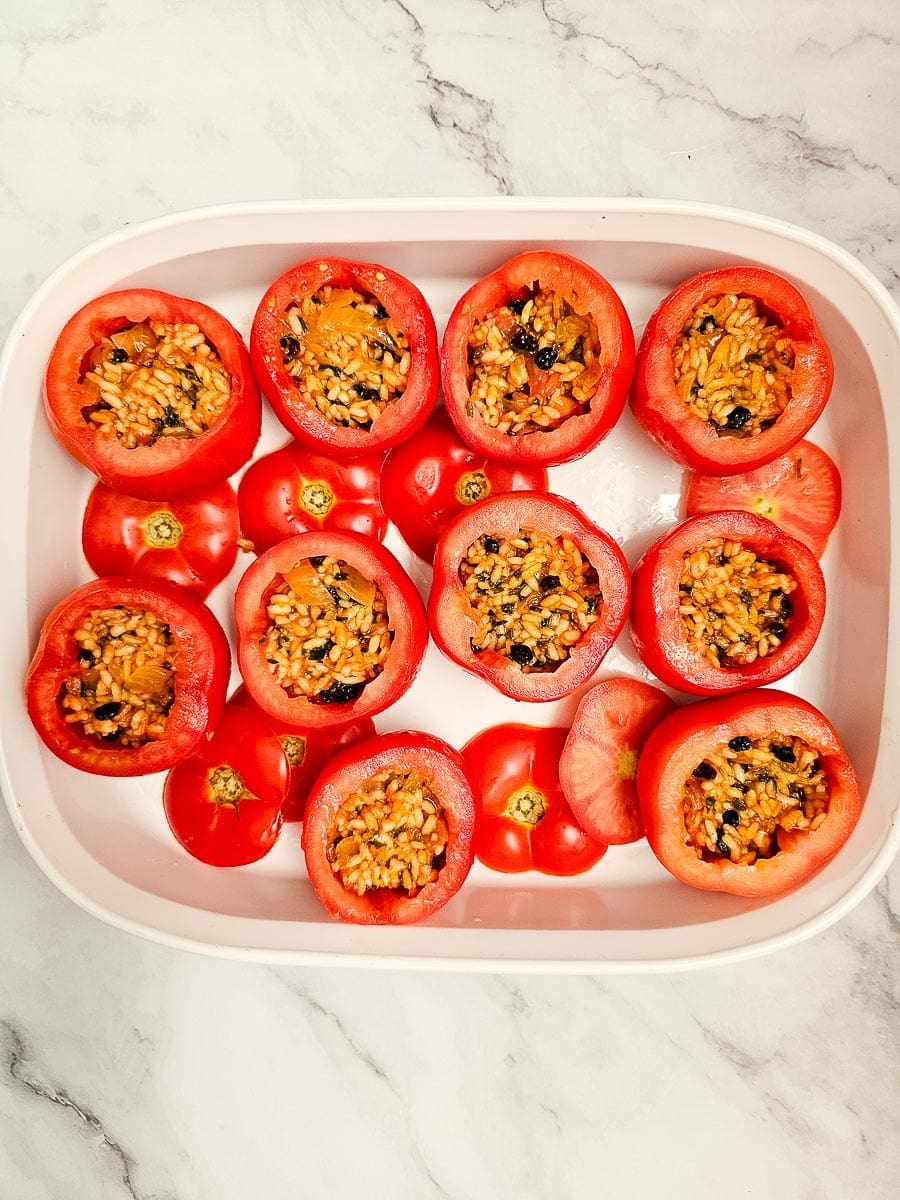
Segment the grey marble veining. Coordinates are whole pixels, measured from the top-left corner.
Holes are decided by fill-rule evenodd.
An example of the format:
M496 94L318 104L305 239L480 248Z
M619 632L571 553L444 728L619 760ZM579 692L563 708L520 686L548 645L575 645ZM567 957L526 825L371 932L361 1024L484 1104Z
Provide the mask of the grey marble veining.
M463 1199L752 1196L773 1200L876 1200L897 1195L898 1155L898 868L851 916L816 940L765 960L700 974L642 979L507 978L267 969L212 960L153 947L100 925L58 894L26 856L4 813L0 817L0 1196L17 1200L220 1200L381 1196ZM149 9L85 0L24 5L5 0L0 23L0 334L44 276L74 250L123 223L203 204L240 199L371 195L618 194L710 199L786 217L847 245L900 297L897 227L900 166L900 9L875 0L845 4L593 3L589 0L265 0L233 6L161 0Z

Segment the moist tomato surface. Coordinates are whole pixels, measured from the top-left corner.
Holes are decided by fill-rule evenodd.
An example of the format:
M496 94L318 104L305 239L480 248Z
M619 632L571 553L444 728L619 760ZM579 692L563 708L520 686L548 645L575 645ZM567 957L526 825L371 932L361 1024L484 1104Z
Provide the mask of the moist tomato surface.
M571 256L549 251L531 251L514 257L470 288L457 303L448 322L441 349L442 389L447 410L463 441L489 458L534 465L551 465L571 461L595 447L610 431L622 413L634 370L634 339L629 319L615 290L596 270Z
M189 755L222 714L231 658L225 634L212 614L200 602L169 586L110 577L90 581L64 598L46 618L27 676L25 692L29 717L48 748L63 761L89 773L112 776L134 776L165 770Z
M771 522L750 512L702 513L683 522L655 542L636 565L632 580L631 632L635 647L644 663L663 683L701 696L770 684L795 669L809 655L821 630L826 604L825 583L818 562L808 547L790 537Z
M239 334L222 315L200 302L149 289L133 289L100 296L78 311L63 329L50 356L45 383L45 411L52 431L66 450L114 490L145 499L166 499L221 482L250 458L261 428L261 403L248 355Z
M129 497L98 482L90 494L82 525L82 546L89 565L99 575L126 575L132 578L168 583L203 599L229 574L236 560L239 534L237 498L229 483L223 481L200 493L165 501L148 501Z
M247 569L238 586L235 599L239 667L248 692L263 711L284 724L312 728L342 725L375 715L396 701L408 688L418 672L427 642L427 623L418 592L393 555L373 539L355 534L328 531L303 534L276 544Z
M438 410L422 429L388 453L381 474L382 501L387 515L416 554L428 562L432 561L438 538L450 520L482 499L510 492L547 490L547 472L542 466L493 461L465 444L457 434L445 410Z
M324 256L294 265L271 284L260 302L251 331L251 357L257 378L276 415L294 437L308 446L349 458L381 451L409 436L425 422L438 396L437 340L433 317L421 292L408 279L384 266Z
M839 851L850 835L861 811L862 799L856 774L835 730L823 714L801 698L768 689L689 704L666 717L649 735L638 766L638 794L648 840L657 857L672 874L693 887L751 897L781 894L808 879Z
M548 702L570 693L593 673L623 628L629 604L629 574L624 558L616 543L571 502L553 494L519 493L489 498L462 513L447 526L437 545L429 604L429 624L436 643L452 660L514 699Z
M312 887L331 915L347 921L369 924L408 924L434 915L460 889L472 866L479 805L477 790L457 750L428 733L406 731L374 737L340 752L319 776L310 793L302 834L302 846Z
M803 437L820 415L830 395L833 374L832 357L807 300L791 283L773 272L750 266L732 266L688 278L661 303L648 322L640 344L630 405L637 420L678 462L705 474L726 475L752 470L780 456Z

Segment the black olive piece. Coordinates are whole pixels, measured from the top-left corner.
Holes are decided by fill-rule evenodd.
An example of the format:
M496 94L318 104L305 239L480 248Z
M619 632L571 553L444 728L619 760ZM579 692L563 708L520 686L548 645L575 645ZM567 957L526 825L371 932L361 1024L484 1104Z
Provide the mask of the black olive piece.
M750 738L742 734L731 739L728 743L729 748L736 752L740 752L749 751L752 747L752 742Z
M379 320L386 320L389 316L389 312L380 302L376 307L374 317Z
M300 343L296 337L289 335L285 335L280 338L280 346L284 354L285 361L289 362L296 358L300 353L301 349Z
M78 662L83 665L92 665L94 661L94 657L92 652L80 647L77 653Z
M510 346L524 354L534 354L538 349L539 344L538 339L520 325L512 335L510 339Z
M122 707L120 702L111 701L97 707L94 711L93 715L96 720L103 721L113 720L119 713Z
M716 778L717 772L715 768L709 762L703 761L693 770L693 776L705 780L711 780Z
M514 602L509 603L504 603L501 607L501 612L507 615L514 614L516 606Z
M524 299L512 299L507 302L507 306L516 316L521 316L527 301Z
M710 333L719 327L715 318L708 314L701 322L697 329L701 333Z
M796 760L796 756L792 747L778 744L771 744L771 751L774 757L779 761L785 763L794 763Z
M716 849L721 855L730 857L730 849L726 842L721 838L718 838L716 844Z
M558 358L558 349L551 345L538 350L534 356L534 360L537 367L542 370L549 370L556 362Z
M168 623L161 625L160 632L164 638L169 639L171 635L171 629Z
M317 695L310 698L313 703L335 704L340 703L349 703L360 695L364 687L364 683L355 683L351 684L340 682L334 682L326 689Z
M498 540L490 536L485 536L483 540L484 548L485 552L491 554L496 554L500 548L500 544Z
M511 659L521 666L526 666L532 663L534 656L532 649L527 645L523 643L515 643L511 646L510 653Z
M723 812L722 816L722 820L724 824L734 827L738 826L740 822L739 813L733 809L728 809Z
M128 354L126 350L116 346L111 352L109 356L109 360L111 363L120 364L126 362L128 359Z
M790 617L794 611L794 607L792 602L786 594L781 600L781 615L785 618Z
M354 384L353 389L362 400L369 401L377 401L380 397L379 389L360 384Z
M560 585L560 577L555 575L545 575L540 581L540 587L542 592L547 592L559 587Z
M787 631L785 625L780 622L775 622L768 626L766 633L779 639L783 639L785 636Z
M752 414L750 410L743 406L736 406L728 415L725 424L726 428L731 429L741 429L751 420Z

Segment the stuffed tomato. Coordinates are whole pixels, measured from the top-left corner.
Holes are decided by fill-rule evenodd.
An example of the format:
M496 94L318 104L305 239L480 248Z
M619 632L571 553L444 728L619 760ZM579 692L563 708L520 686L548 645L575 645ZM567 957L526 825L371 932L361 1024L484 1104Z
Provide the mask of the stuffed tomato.
M603 276L579 260L558 252L532 251L518 255L475 284L458 302L448 322L441 349L442 389L447 410L463 441L490 459L549 466L573 460L593 448L610 432L624 408L635 362L633 332L621 300Z
M629 575L626 562L616 543L571 502L552 494L522 492L490 498L463 512L446 528L437 545L428 619L434 640L446 655L508 696L518 700L549 701L569 694L594 672L623 628L629 605Z
M352 922L370 924L410 924L434 914L460 889L472 866L479 805L477 791L458 752L436 737L420 732L401 732L375 737L341 752L322 772L310 793L302 833L302 845L311 884L330 915Z
M384 266L323 257L295 265L270 284L257 309L251 333L251 358L257 379L278 418L296 439L321 451L352 457L386 449L408 436L425 422L436 400L438 388L437 339L433 316L422 294L409 280Z
M342 725L370 717L388 707L406 691L417 674L427 642L427 623L419 594L394 557L378 542L357 534L330 532L303 534L276 544L247 569L238 586L235 599L239 667L249 695L268 716L289 726L313 728Z
M171 587L111 577L91 581L68 595L47 617L26 679L26 703L32 722L48 748L66 763L90 773L109 776L137 776L165 770L189 755L216 723L223 710L230 667L230 654L225 634L210 611L200 602Z
M51 353L45 380L45 410L52 430L65 449L111 488L143 499L160 499L197 491L223 480L249 460L261 430L261 401L241 336L222 315L202 303L153 290L134 289L107 294L88 303L66 324Z

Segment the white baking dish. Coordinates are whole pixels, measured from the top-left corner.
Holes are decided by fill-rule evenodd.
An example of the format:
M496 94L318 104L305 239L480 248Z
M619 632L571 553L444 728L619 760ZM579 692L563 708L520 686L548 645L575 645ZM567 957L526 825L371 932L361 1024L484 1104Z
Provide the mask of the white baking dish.
M744 958L812 936L847 913L882 877L897 848L900 688L895 630L898 560L889 514L900 468L896 397L900 392L900 315L882 286L852 256L822 238L775 220L711 206L632 200L251 204L176 216L129 228L78 253L38 290L13 329L0 364L0 472L6 565L0 650L3 787L14 825L40 868L75 902L118 927L170 944L231 956L282 962L405 965L494 970L655 971ZM836 457L844 482L844 512L823 562L830 592L825 629L809 661L783 684L820 706L840 731L868 793L861 820L847 845L818 876L791 895L764 903L693 891L667 876L645 844L613 848L592 872L571 880L500 876L477 865L459 895L427 926L359 929L327 919L305 879L296 826L286 827L272 855L250 868L216 871L189 858L172 839L161 811L161 777L121 781L90 777L64 766L43 748L24 713L20 687L42 618L57 600L90 575L80 551L80 516L93 479L55 444L41 411L41 376L56 333L80 304L105 291L140 284L199 298L221 310L247 335L256 302L270 280L296 260L328 252L388 263L421 285L441 326L454 301L469 283L523 247L557 247L590 261L617 286L639 334L649 312L671 287L692 273L737 260L770 266L794 280L811 301L835 356L834 398L811 436ZM550 481L620 540L631 562L677 514L681 472L638 430L627 413L609 439L583 461L552 470ZM515 704L451 665L431 646L422 674L405 698L377 721L379 728L424 727L457 744L497 721L563 722L574 712L574 699L549 706ZM600 672L642 673L625 635ZM425 592L430 574L392 531L388 541ZM231 595L244 561L211 600L229 629ZM269 416L259 452L279 445L286 435Z

